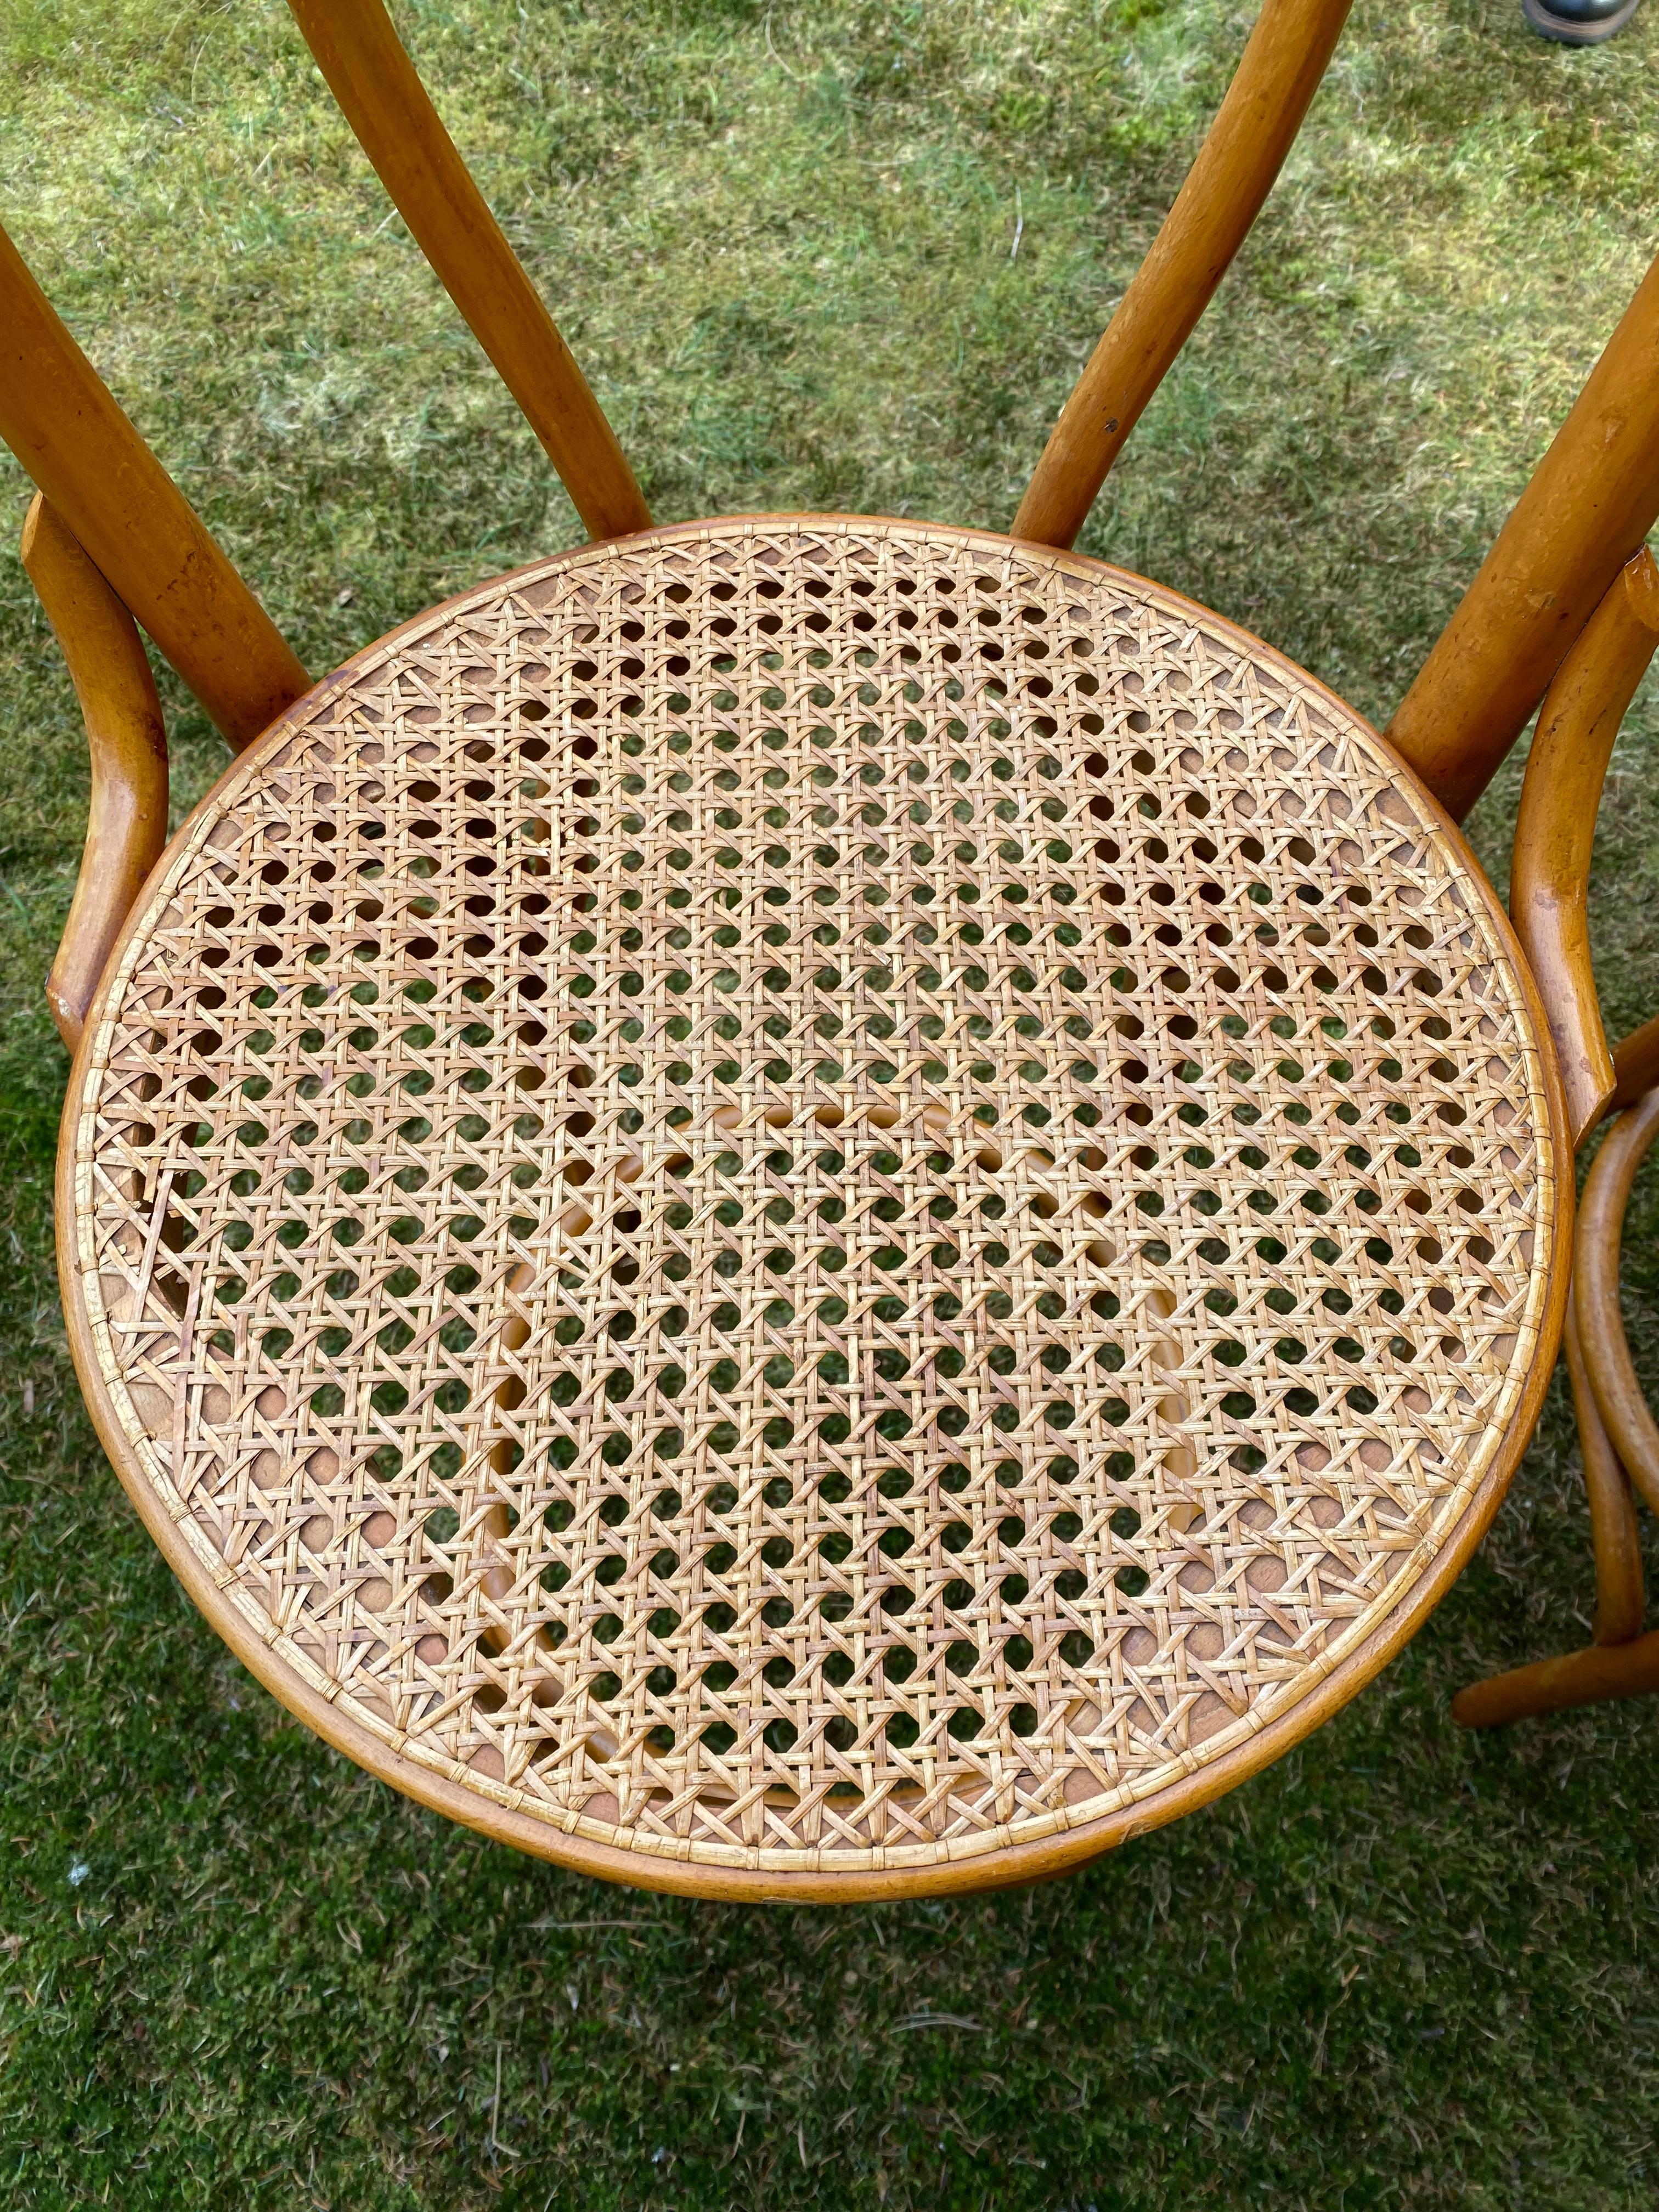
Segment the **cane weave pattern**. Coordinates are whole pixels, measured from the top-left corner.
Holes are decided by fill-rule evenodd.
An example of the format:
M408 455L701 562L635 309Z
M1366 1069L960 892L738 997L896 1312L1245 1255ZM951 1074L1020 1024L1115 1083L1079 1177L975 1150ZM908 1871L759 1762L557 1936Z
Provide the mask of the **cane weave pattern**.
M1079 558L940 527L800 519L704 524L559 556L441 608L321 684L234 767L173 846L104 994L73 1120L76 1266L101 1381L136 1464L223 1594L284 1664L407 1760L575 1837L700 1863L858 1869L973 1858L1146 1801L1290 1710L1403 1601L1463 1512L1513 1418L1540 1321L1555 1176L1538 1046L1489 894L1364 723L1258 642L1153 586Z

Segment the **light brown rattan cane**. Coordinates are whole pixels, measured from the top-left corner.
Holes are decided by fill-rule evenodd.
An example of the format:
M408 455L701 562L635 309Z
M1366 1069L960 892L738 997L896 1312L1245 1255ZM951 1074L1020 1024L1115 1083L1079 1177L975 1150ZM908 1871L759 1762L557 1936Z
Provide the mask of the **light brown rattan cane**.
M67 1103L61 1189L66 1303L101 1434L143 1515L209 1616L276 1693L378 1773L493 1833L587 1870L716 1894L854 1896L999 1883L1055 1869L1213 1795L1308 1731L1401 1644L1477 1540L1534 1419L1559 1319L1569 1148L1536 1000L1498 905L1455 831L1366 724L1271 649L1174 594L1089 560L980 533L877 520L746 518L584 547L471 592L370 648L279 719L198 809L140 900L88 1022Z

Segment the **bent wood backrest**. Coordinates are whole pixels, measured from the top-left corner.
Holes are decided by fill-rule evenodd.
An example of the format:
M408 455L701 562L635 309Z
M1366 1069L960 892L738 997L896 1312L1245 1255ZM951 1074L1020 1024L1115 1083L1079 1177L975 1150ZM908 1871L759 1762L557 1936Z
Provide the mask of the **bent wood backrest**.
M1459 607L1391 721L1387 735L1455 817L1465 815L1532 715L1574 641L1659 515L1659 261L1656 262ZM1265 0L1222 105L1170 213L1062 410L1012 525L1013 536L1072 546L1117 454L1203 313L1271 190L1331 57L1352 0ZM614 514L638 497L616 443L568 354L562 357L576 386L565 443L556 447L522 390L522 295L546 317L441 125L380 0L289 0L292 10L353 129L446 287L530 416L595 535L606 534L578 496L575 471L592 468ZM643 526L643 501L615 528ZM487 231L488 256L473 258Z
M1013 526L1013 535L1068 548L1073 542L1115 456L1214 293L1277 177L1345 22L1352 0L1266 0L1218 112L1169 216L1052 434ZM549 400L527 398L526 362L546 371L545 334L562 345L438 118L381 0L289 0L290 9L354 131L439 276L538 430L595 537L646 526L648 517L612 434L567 354ZM577 481L594 483L593 506L614 520L607 529L592 519ZM526 339L537 315L538 337L541 356ZM559 442L542 427L557 413Z
M306 671L117 403L44 296L9 239L0 230L0 434L126 607L141 622L234 748L248 743L311 684Z
M592 540L649 528L652 518L610 423L442 125L380 0L290 0L291 10L343 112L416 240L541 441Z
M1025 492L1012 526L1012 535L1060 547L1073 546L1112 464L1206 308L1265 202L1321 81L1350 9L1351 0L1266 0L1214 122L1164 224L1067 400Z

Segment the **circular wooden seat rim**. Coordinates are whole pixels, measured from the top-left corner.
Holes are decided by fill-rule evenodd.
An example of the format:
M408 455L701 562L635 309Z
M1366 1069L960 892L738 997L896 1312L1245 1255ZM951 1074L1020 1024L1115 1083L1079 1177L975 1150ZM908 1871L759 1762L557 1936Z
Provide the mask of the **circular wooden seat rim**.
M65 1096L57 1183L59 1271L72 1357L100 1440L147 1528L198 1608L249 1670L295 1717L372 1774L465 1826L574 1869L647 1889L739 1901L854 1902L967 1892L1044 1881L1213 1801L1274 1760L1341 1708L1404 1646L1457 1577L1492 1520L1533 1431L1549 1380L1565 1311L1572 1230L1571 1192L1553 1177L1540 1211L1550 1237L1536 1347L1504 1437L1455 1524L1388 1615L1340 1658L1310 1662L1315 1684L1289 1708L1211 1761L1189 1754L1189 1771L1110 1810L1034 1841L999 1845L995 1831L941 1850L931 1863L882 1866L879 1847L844 1871L799 1865L797 1853L757 1847L744 1866L675 1855L662 1839L647 1850L605 1844L505 1803L510 1789L458 1784L411 1745L400 1752L307 1681L275 1646L276 1627L262 1628L237 1595L234 1568L213 1571L185 1529L158 1497L106 1389L85 1302L78 1249L76 1133L85 1088L128 945L149 919L150 891L165 879L172 857L231 779L248 778L328 691L352 681L362 665L478 593L476 584L375 641L306 695L227 769L170 842L125 922L87 1021ZM1519 985L1542 1075L1553 1159L1570 1158L1565 1107L1541 1003L1505 914L1461 832L1409 769L1362 723L1466 871ZM757 515L730 519L724 526L910 528L1001 550L1017 545L1095 580L1135 587L1144 580L1108 563L983 532L853 516ZM1282 653L1195 602L1158 585L1158 594L1284 672L1352 724L1363 719ZM667 526L612 542L620 550L722 529L716 521ZM498 586L547 568L545 558L493 581Z

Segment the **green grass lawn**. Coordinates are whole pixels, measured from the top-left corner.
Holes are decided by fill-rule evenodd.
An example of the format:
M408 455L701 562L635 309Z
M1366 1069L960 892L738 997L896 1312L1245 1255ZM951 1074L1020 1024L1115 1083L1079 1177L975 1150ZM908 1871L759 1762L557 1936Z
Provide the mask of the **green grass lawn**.
M1652 2212L1659 2179L1659 1708L1640 1702L1471 1740L1449 1722L1450 1693L1475 1674L1584 1641L1592 1593L1575 1443L1559 1388L1486 1547L1415 1645L1329 1728L1222 1803L1053 1887L974 1902L832 1911L717 1908L605 1888L484 1844L372 1782L289 1722L198 1620L141 1531L92 1435L68 1363L52 1259L50 1164L65 1066L40 992L70 890L85 805L85 749L63 667L14 557L0 553L0 2204L438 2212L440 2208L976 2208L1036 2212L1235 2206ZM398 0L398 15L447 118L615 419L659 516L830 506L1006 526L1048 422L1166 206L1243 38L1249 10L1200 0ZM1267 216L1108 487L1083 543L1243 620L1381 720L1403 690L1638 277L1659 228L1659 7L1597 53L1548 48L1523 30L1517 0L1363 0ZM0 214L81 339L315 671L450 592L579 537L569 505L351 144L279 0L9 0L0 13ZM1598 854L1597 951L1615 1030L1659 1006L1659 709L1644 692L1620 741ZM1659 1199L1644 1187L1626 1245L1632 1338L1659 1388ZM222 748L169 679L179 812L214 775ZM1476 842L1501 883L1519 769L1510 763L1475 817ZM27 486L0 465L0 524L21 524Z

